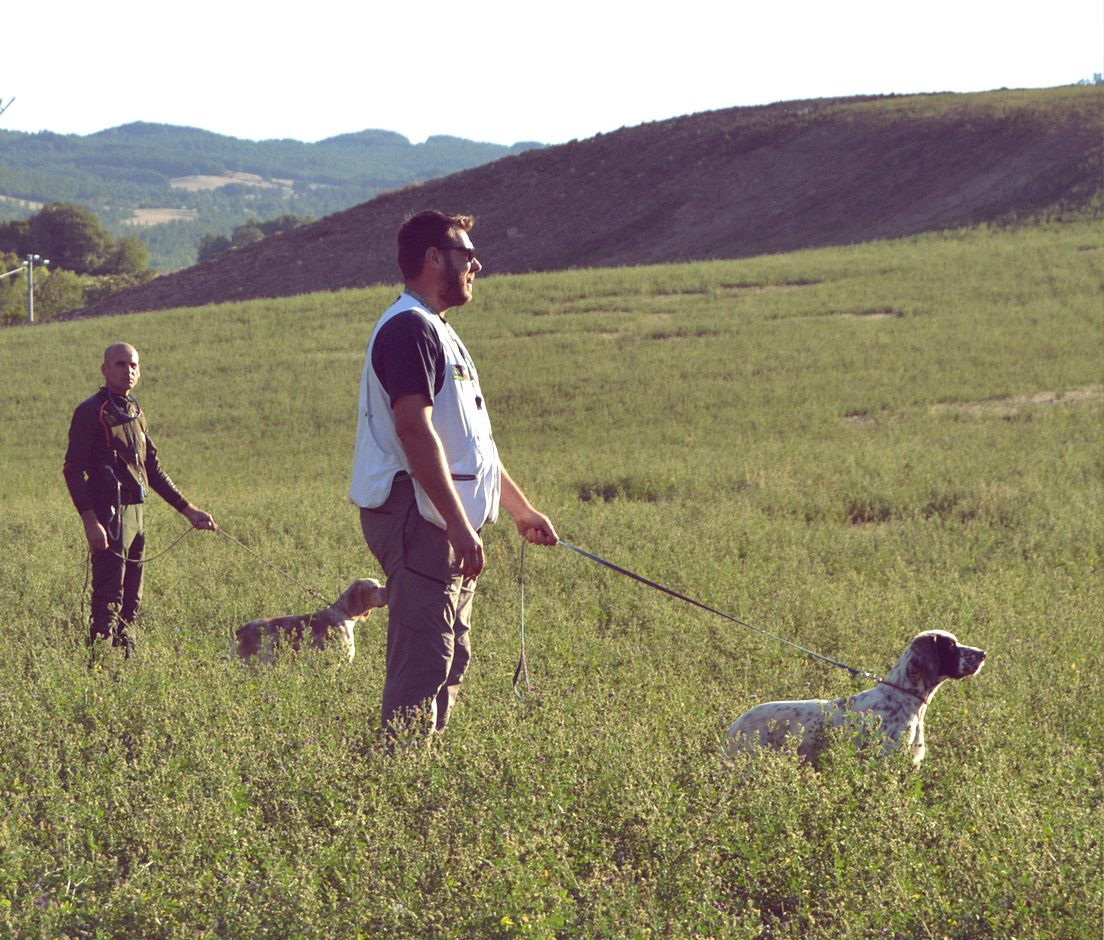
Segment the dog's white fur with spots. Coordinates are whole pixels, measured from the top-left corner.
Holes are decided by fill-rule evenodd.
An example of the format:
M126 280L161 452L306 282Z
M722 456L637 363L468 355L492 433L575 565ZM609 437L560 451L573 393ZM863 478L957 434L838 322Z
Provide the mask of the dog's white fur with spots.
M372 609L387 606L387 590L374 579L356 580L329 608L310 614L258 619L248 622L236 631L238 656L245 661L258 654L262 663L271 662L277 647L283 642L289 642L292 648L298 652L304 636L309 633L311 648L323 649L331 631L335 632L350 661L355 657L354 622L368 617Z
M760 704L747 711L733 723L726 734L725 749L730 756L757 746L781 748L788 734L800 757L814 762L823 740L822 728L825 722L836 727L843 725L850 715L861 724L866 720L880 717L887 750L902 747L912 748L913 765L917 764L924 758L924 718L927 707L940 685L947 679L957 679L976 674L982 667L986 655L984 650L961 645L952 634L939 630L923 632L913 639L886 679L873 688L851 697L834 700L781 701Z

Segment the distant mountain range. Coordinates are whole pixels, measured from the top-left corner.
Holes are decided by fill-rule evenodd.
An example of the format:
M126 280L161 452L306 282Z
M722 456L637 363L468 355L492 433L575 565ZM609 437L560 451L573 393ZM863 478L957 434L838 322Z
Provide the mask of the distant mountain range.
M0 131L0 221L29 216L43 204L65 201L93 210L113 236L136 231L149 248L153 266L166 271L194 264L200 239L206 233L229 236L236 227L252 219L263 221L289 215L319 218L374 198L378 193L445 176L506 156L544 146L534 141L507 146L436 135L417 145L389 130L364 130L309 143L288 139L249 141L194 128L138 122L86 135Z

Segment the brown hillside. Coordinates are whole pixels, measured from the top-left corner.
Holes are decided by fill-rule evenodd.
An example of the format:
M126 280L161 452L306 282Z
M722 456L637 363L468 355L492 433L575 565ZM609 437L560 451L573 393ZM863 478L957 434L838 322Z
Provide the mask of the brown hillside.
M394 235L405 216L427 207L475 215L473 238L487 274L739 257L888 238L1025 215L1059 204L1083 205L1101 191L1104 89L1072 87L1038 91L1003 91L979 94L807 100L709 112L643 125L514 156L390 194L119 294L68 316L89 316L292 295L399 281Z

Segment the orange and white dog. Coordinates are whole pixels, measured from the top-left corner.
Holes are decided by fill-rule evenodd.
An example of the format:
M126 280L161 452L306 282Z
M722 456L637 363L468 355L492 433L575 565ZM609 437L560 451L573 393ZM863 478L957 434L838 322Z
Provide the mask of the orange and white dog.
M310 646L316 649L323 649L331 631L336 632L340 643L351 662L355 655L354 622L368 617L372 609L387 606L387 589L374 579L356 580L329 608L309 614L259 619L248 622L236 631L238 657L245 661L258 654L262 663L270 663L277 647L283 642L289 642L293 650L298 651L305 635L309 632Z

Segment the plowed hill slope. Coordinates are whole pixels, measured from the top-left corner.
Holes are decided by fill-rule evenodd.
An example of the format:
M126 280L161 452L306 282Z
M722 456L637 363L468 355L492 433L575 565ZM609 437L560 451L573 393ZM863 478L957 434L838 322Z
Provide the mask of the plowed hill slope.
M518 155L395 192L119 294L68 316L87 316L190 306L399 282L394 235L405 216L428 207L473 214L477 221L472 236L487 274L739 257L888 238L1028 215L1056 205L1083 206L1101 192L1104 88L1070 86L1043 90L796 101L707 112L639 126Z

